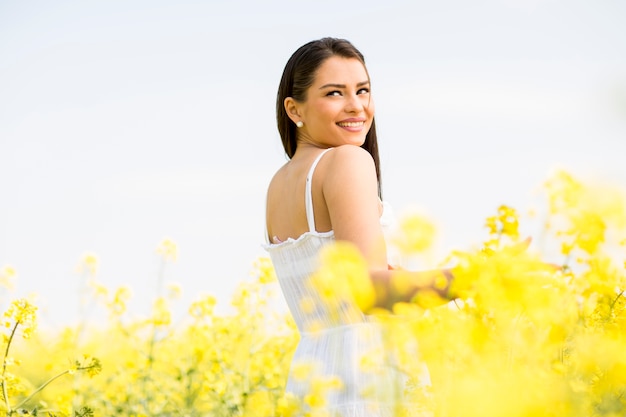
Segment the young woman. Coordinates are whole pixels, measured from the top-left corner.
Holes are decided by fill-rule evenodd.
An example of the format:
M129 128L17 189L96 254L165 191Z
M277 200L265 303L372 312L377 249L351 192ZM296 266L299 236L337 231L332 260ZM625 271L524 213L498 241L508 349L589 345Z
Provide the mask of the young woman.
M393 367L383 346L380 326L359 310L355 303L327 306L309 281L318 266L319 249L334 241L349 241L357 247L368 263L371 278L378 288L388 288L397 272L388 267L383 231L386 207L381 200L380 171L370 80L362 54L347 40L325 38L304 44L291 56L284 69L277 96L277 122L283 145L289 161L277 171L268 188L266 221L269 243L267 247L285 298L301 334L301 339L293 359L287 390L302 400L306 407L313 406L310 395L315 381L337 376L341 382L341 388L328 391L323 405L332 416L395 416L403 387L403 378ZM403 296L408 299L423 289L445 292L445 288L435 289L433 272L413 272L415 286ZM392 291L381 291L377 303L387 307L393 301L386 296Z

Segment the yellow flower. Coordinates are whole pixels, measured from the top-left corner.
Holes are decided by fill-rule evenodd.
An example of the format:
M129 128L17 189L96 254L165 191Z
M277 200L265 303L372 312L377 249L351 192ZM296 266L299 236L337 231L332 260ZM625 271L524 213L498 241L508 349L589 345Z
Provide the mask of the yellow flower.
M125 286L120 286L116 291L112 300L108 304L109 309L113 315L122 315L126 310L126 305L127 301L131 298L132 294L131 289Z
M6 328L20 326L22 331L23 338L27 339L31 336L37 325L36 316L37 307L33 305L25 299L17 299L12 302L7 310L4 314L5 321L4 324Z
M602 185L595 185L583 184L565 172L559 171L546 183L550 208L550 218L547 223L549 227L562 242L561 252L568 256L573 255L578 248L589 256L601 250L608 237L615 239L619 242L620 237L616 232L622 233L626 226L626 198L622 191Z
M210 316L213 314L214 308L217 302L216 297L208 295L198 300L193 302L190 306L188 311L191 316L197 319Z
M322 409L327 403L327 397L328 391L335 390L339 390L343 389L343 383L340 378L333 376L313 376L311 379L309 393L304 398L304 403L313 409Z
M300 301L300 307L303 312L307 314L311 314L315 312L317 307L317 304L313 298L309 296L304 296Z
M277 415L284 417L294 417L298 415L302 408L300 403L298 399L291 393L286 393L277 400L277 408L276 406Z
M515 242L519 237L519 223L517 211L513 208L505 205L502 205L498 208L497 215L491 216L486 219L485 225L489 231L489 234L493 236L506 236Z
M503 205L486 223L490 233L486 242L476 241L476 248L457 255L452 292L460 298L435 308L428 297L409 303L396 303L391 310L367 310L380 326L383 348L377 342L353 358L362 372L386 371L389 364L406 378L406 383L381 394L391 397L401 388L405 397L420 405L419 415L479 417L572 416L626 416L626 263L624 259L626 212L619 193L604 193L605 188L583 184L564 172L552 180L546 232L541 234L536 244L550 256L562 248L571 264L560 270L546 265L532 247L515 241L520 226L515 209ZM6 369L0 380L12 405L28 397L41 382L67 368L67 358L75 357L77 348L101 358L103 366L89 355L70 365L74 381L47 386L29 406L57 411L63 415L81 414L81 404L97 404L96 414L142 417L156 415L223 415L330 417L329 396L344 387L339 378L320 375L317 364L303 360L290 364L299 338L293 317L279 308L274 310L269 296L273 287L262 284L274 281L270 259L263 258L255 263L255 277L237 288L232 307L224 313L215 311L216 299L211 296L200 297L189 304L189 317L176 326L154 329L152 323L164 326L172 321L166 297L155 300L153 320L116 316L126 310L131 291L123 287L109 293L93 280L87 281L114 312L106 323L65 328L57 333L33 334L30 341L17 340L5 359ZM355 299L371 297L369 275L357 249L340 245L325 250L317 276L321 301L334 307L352 305ZM35 322L35 310L24 302L12 303L4 314L3 351L13 342L12 330ZM389 289L389 297L418 285L407 276L398 278ZM306 394L298 398L284 392L290 367L296 384L305 387ZM428 228L417 221L408 227L415 235L406 242L417 242L428 234ZM326 310L316 297L301 299L303 310L313 312ZM380 388L364 379L358 391L366 396ZM313 332L329 326L325 320L307 322ZM165 257L174 245L166 244L160 249ZM14 276L14 270L3 268L0 275ZM392 415L405 416L397 403ZM426 243L415 243L411 250L425 247ZM101 373L99 377L87 378L85 374ZM363 316L355 309L358 321Z
M91 276L95 276L98 268L99 262L98 257L94 253L88 252L83 255L77 269L79 273L85 272Z
M89 286L93 289L95 297L102 300L106 300L108 296L109 292L108 288L103 285L95 280L96 279L92 279L88 281Z
M393 236L392 242L403 254L413 254L425 251L432 247L436 236L436 229L435 225L430 219L423 215L415 213L407 215L400 219L399 226L399 232Z
M571 229L565 233L573 236L573 245L578 247L589 254L595 253L600 245L605 241L605 232L607 228L603 219L595 213L589 212L580 212L571 216Z
M303 381L307 379L311 375L314 370L314 365L309 362L300 362L292 364L292 373L295 380L299 381Z
M251 417L274 417L274 406L268 390L260 390L250 393L247 397L243 415Z
M323 407L326 403L326 400L323 394L325 393L321 392L315 392L313 393L307 394L304 398L304 403L310 407L315 408L319 408Z
M158 297L153 304L152 317L152 321L154 325L159 326L168 326L171 322L171 313L169 309L168 301L163 297Z
M253 276L256 276L260 283L265 284L273 282L277 280L271 259L267 257L259 257L253 264Z
M549 208L551 213L559 213L562 211L566 211L577 206L579 201L582 196L584 189L581 183L573 178L573 176L562 170L558 170L543 184L548 193L549 201Z
M354 300L362 311L366 311L375 305L376 295L369 273L367 263L356 246L348 242L335 242L334 244L325 246L320 253L321 266L312 278L313 283L323 298L334 303L344 300Z
M178 248L175 242L168 238L166 238L161 241L156 250L158 254L162 256L165 261L169 261L176 262L178 255Z
M178 283L169 283L167 286L167 290L168 298L173 300L178 299L180 299L182 295L182 288L180 284Z
M13 289L13 282L12 282L16 275L15 269L12 266L6 265L0 269L0 286L4 287L8 289Z

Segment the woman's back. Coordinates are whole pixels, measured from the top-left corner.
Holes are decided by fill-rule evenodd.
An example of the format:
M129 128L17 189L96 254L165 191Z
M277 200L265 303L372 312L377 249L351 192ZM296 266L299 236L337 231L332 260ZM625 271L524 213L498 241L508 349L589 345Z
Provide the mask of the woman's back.
M282 241L266 245L274 266L283 294L301 334L301 339L294 355L287 387L287 391L302 399L313 393L314 385L335 379L341 384L325 393L326 409L334 415L360 417L371 416L390 417L396 415L398 400L404 379L387 356L383 341L383 332L379 324L369 319L359 309L355 302L349 298L333 299L323 298L312 281L319 266L319 254L323 247L334 242L334 231L319 232L315 230L314 200L310 186L317 163L326 152L321 152L312 163L305 178L304 195L300 196L304 204L306 230L296 238L288 237ZM307 370L305 378L297 376L303 368ZM306 411L310 405L302 404Z
M368 260L371 267L387 269L387 262L383 231L379 223L384 208L378 196L374 165L371 155L362 148L351 145L344 145L327 149L334 149L320 158L308 185L305 178L314 161L324 153L324 149L303 145L298 150L295 156L276 173L269 186L267 197L266 222L269 242L278 242L290 238L294 239L310 230L323 232L333 230L337 240L353 242ZM311 195L315 228L310 229L306 216L305 195ZM306 193L304 187L310 186L310 193Z
M305 191L307 175L315 159L325 151L321 149L316 152L310 152L302 157L293 159L284 165L274 176L269 186L267 195L266 218L268 236L272 242L276 237L280 241L297 238L309 230L307 219L305 203ZM323 231L331 230L327 217L322 219L322 214L327 211L323 203L323 197L318 182L319 176L324 174L324 166L322 162L315 175L315 185L312 189L316 219L316 229Z

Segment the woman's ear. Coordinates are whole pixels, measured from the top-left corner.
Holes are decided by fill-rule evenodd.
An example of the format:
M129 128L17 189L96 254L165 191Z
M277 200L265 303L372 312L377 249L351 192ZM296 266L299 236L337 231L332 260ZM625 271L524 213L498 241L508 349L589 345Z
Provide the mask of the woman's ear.
M291 97L286 97L284 101L284 107L289 118L295 123L302 121L300 114L298 103Z

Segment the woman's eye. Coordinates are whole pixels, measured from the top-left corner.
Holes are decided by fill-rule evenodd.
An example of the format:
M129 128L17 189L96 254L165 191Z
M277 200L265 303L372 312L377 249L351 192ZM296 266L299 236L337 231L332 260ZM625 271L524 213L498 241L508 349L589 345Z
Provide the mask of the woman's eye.
M358 90L357 94L366 94L370 92L369 88L362 88Z
M327 96L340 96L341 94L341 92L337 90L334 90L329 92L328 91Z

